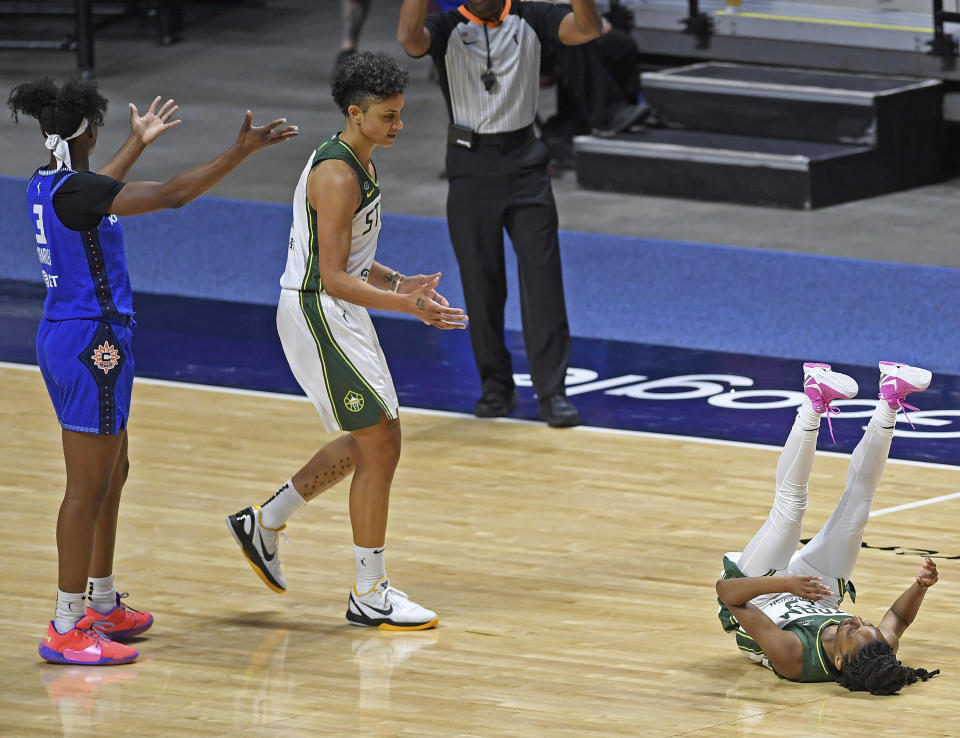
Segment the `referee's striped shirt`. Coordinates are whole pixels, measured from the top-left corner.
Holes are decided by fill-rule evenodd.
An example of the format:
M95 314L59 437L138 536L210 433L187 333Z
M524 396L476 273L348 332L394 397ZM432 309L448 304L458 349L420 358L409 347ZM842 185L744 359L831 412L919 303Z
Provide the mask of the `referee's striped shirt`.
M498 24L484 23L468 12L458 9L427 16L426 26L431 36L430 54L438 69L440 85L446 101L451 122L471 129L480 134L504 133L524 128L533 123L537 110L542 42L559 43L558 31L561 20L571 10L548 2L526 2L506 0L502 21ZM490 91L485 88L482 77L488 70L488 49L489 67L496 81Z

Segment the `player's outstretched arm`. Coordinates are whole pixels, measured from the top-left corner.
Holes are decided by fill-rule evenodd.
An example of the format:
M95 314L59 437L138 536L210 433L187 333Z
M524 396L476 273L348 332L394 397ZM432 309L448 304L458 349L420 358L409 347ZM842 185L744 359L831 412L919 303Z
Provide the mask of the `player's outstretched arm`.
M905 630L914 622L927 590L938 581L938 574L936 565L932 559L925 558L923 566L915 579L890 607L882 619L878 627L891 643L891 646L896 652L899 640Z
M169 99L157 110L161 97L157 96L152 102L145 114L141 116L135 104L129 103L131 116L130 121L131 133L122 146L105 166L98 170L98 173L120 180L124 180L130 169L148 145L154 141L164 132L180 124L181 120L170 120L179 109L173 99Z
M109 212L116 215L135 215L163 209L178 208L188 203L214 186L239 165L244 159L268 146L291 139L299 133L296 126L285 125L286 119L281 118L262 126L252 126L253 113L248 110L240 131L234 144L221 154L209 162L194 167L163 183L153 182L129 182L121 189L112 203Z

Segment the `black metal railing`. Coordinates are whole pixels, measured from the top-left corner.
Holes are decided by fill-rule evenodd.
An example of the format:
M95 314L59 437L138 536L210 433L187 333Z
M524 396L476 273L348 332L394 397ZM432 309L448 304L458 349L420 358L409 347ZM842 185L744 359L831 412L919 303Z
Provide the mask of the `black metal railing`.
M118 0L94 3L90 0L56 0L25 2L21 0L0 0L0 19L4 16L13 17L63 18L65 23L71 26L70 30L59 35L41 32L30 31L9 37L0 37L0 49L48 49L76 51L78 71L85 77L90 75L94 67L94 40L96 32L115 23L133 17L145 15L154 16L157 24L157 42L164 45L173 43L178 39L181 28L181 0L154 0L148 4L131 0Z
M709 40L712 35L714 27L713 20L706 14L701 12L699 8L699 0L688 0L688 16L682 20L684 28L684 32L693 35L697 38L697 48L705 48L709 46Z
M934 37L928 44L930 48L930 54L950 59L958 57L958 40L952 35L944 32L944 23L960 23L960 12L954 12L944 11L942 0L933 0L933 21Z

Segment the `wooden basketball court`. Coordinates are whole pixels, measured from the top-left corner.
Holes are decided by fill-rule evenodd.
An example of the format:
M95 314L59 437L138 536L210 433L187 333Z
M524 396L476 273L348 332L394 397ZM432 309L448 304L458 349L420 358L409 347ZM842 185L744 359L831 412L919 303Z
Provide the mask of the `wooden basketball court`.
M387 554L388 571L394 584L441 615L437 630L404 634L354 628L343 617L354 574L345 482L314 501L291 521L281 550L289 591L275 595L251 572L223 523L226 514L264 500L327 438L311 405L304 400L138 380L130 429L131 473L121 510L116 579L132 606L153 612L155 627L136 643L142 658L134 665L102 668L57 666L41 662L36 649L56 601L55 521L64 483L58 428L37 369L0 367L0 478L6 522L2 539L3 593L0 736L670 736L960 735L957 604L960 599L960 497L879 515L870 521L855 581L859 595L854 611L876 622L919 569L921 551L936 550L941 577L900 648L904 664L943 669L942 675L887 699L850 693L833 684L790 684L744 659L718 625L714 588L723 552L741 549L767 515L777 450L587 429L555 430L536 424L402 410L405 447L393 490ZM960 492L958 468L890 462L874 510ZM842 490L847 458L824 454L815 465L804 535L813 535L830 513Z

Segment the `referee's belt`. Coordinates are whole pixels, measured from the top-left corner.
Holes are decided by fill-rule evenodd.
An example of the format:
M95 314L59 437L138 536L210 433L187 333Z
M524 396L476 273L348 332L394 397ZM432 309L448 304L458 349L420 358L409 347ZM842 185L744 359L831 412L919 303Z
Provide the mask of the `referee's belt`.
M536 138L533 123L523 128L511 131L501 133L481 134L480 133L474 134L474 147L494 147L502 149L509 149L516 148L535 139Z

